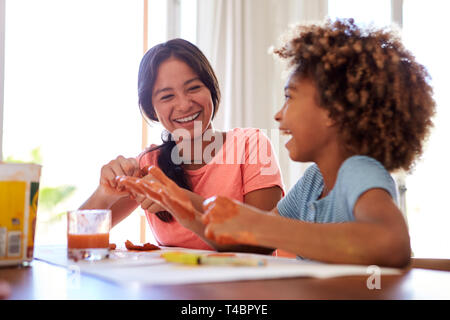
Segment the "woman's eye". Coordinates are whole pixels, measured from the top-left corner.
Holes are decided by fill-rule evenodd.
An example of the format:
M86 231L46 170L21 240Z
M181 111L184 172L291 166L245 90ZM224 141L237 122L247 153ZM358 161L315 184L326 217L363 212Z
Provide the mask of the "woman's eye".
M289 95L285 95L285 100L291 99L290 98L290 96Z
M161 97L161 100L166 100L170 99L173 95L171 94L169 95L165 95Z
M194 91L200 88L200 86L198 85L194 86L193 86L189 88L189 91Z

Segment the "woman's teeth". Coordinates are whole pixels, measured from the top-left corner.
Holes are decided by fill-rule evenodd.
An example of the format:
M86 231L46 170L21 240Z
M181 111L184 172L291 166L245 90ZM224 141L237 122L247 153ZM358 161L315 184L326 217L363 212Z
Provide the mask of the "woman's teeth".
M292 134L290 130L279 130L281 131L281 135L286 136L291 135Z
M197 113L196 113L190 116L178 119L173 120L176 122L183 123L195 120L200 114L200 112L199 112Z

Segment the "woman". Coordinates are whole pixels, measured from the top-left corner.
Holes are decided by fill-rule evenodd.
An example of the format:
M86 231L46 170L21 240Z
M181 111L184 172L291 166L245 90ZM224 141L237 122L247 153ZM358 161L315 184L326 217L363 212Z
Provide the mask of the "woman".
M283 187L277 161L266 136L256 129L245 129L237 128L227 132L215 130L211 122L218 110L220 99L220 91L216 76L207 59L197 47L189 42L181 39L174 39L151 48L144 56L140 65L138 82L139 105L143 115L150 120L160 122L166 130L161 146L152 145L135 159L120 156L102 167L99 186L91 197L82 205L81 209L98 208L111 208L114 226L131 213L139 204L146 212L146 216L155 237L160 245L185 247L198 249L241 250L248 251L247 247L221 245L204 237L204 225L196 219L189 224L180 224L177 215L167 212L150 198L132 194L117 184L116 177L121 176L139 177L148 174L144 169L150 165L156 165L187 194L194 207L201 211L203 199L217 194L232 198L264 210L272 210L283 195ZM266 156L266 161L261 161L262 156ZM249 248L253 251L260 251L256 248Z

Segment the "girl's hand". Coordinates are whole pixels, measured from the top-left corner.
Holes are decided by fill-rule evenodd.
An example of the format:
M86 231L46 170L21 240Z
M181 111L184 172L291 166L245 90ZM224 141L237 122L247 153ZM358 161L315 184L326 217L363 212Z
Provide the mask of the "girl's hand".
M204 214L201 221L205 224L205 236L210 239L220 244L239 244L258 245L256 237L251 230L253 225L258 224L258 216L260 213L256 212L256 208L252 208L236 201L224 197L214 196L204 201Z
M140 204L140 205L143 210L147 210L152 213L154 213L162 211L166 211L167 210L150 198L148 198L145 196L138 194L140 195L135 196L135 199L138 204Z
M189 197L185 191L179 187L171 180L157 167L151 166L148 170L148 174L143 178L140 179L135 177L123 176L116 178L119 186L125 188L129 192L138 195L145 196L148 200L145 205L149 205L149 207L156 204L173 214L174 216L181 224L186 226L195 221L196 217L200 216L200 213L195 210Z
M119 196L122 197L130 195L130 193L122 187L117 184L116 176L121 176L140 177L140 172L138 163L135 158L126 158L120 155L118 157L102 167L101 171L100 180L100 187L103 191L105 193L109 195Z

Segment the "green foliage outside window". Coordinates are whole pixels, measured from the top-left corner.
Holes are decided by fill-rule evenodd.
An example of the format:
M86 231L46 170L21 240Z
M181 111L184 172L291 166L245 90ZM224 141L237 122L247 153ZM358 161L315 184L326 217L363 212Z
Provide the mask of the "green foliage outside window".
M45 222L50 223L60 219L64 216L65 212L57 213L52 212L57 206L59 204L65 201L72 196L75 191L76 191L76 187L72 185L64 185L52 187L48 186L43 186L41 185L39 189L38 210L39 213L44 212L47 218ZM5 162L16 163L30 163L30 162L42 165L43 159L41 154L40 147L32 149L30 153L30 157L29 161L25 161L22 159L17 159L12 156L9 156L3 159ZM40 217L44 217L41 214Z

